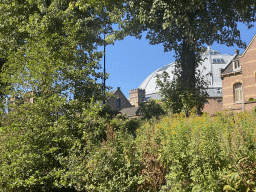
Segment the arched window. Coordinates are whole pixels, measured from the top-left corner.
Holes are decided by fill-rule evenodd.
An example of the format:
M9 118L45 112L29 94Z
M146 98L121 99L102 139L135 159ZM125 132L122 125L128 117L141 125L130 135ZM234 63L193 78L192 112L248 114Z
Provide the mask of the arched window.
M242 84L240 83L236 83L234 86L234 102L237 103L241 103L242 101Z

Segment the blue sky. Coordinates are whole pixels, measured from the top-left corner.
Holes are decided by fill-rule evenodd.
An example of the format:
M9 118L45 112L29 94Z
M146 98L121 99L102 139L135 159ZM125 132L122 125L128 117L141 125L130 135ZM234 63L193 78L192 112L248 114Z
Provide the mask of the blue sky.
M129 36L124 39L120 41L116 41L114 45L110 45L106 46L106 72L109 73L109 79L106 80L106 86L111 86L113 91L117 87L121 87L121 90L126 97L129 98L129 90L138 88L143 81L149 75L154 71L163 66L175 61L174 55L174 51L170 52L164 52L164 48L162 44L156 45L150 45L148 40L146 38L146 32L140 40ZM248 45L251 40L256 32L256 26L248 30L246 25L243 24L239 24L238 27L240 29L241 35L242 40ZM232 47L228 47L225 45L215 43L210 47L214 50L220 51L223 54L229 54L233 55L235 49L239 49L241 54L245 49L241 49L236 46ZM103 67L103 57L101 63Z

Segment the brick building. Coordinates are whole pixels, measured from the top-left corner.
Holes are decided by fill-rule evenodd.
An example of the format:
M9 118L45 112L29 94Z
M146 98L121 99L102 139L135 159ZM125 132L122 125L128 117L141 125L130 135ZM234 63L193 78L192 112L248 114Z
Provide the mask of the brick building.
M136 88L138 89L133 89L129 91L130 96L129 99L131 106L131 107L124 108L120 111L122 114L126 114L128 117L133 118L138 118L137 114L136 116L136 112L138 109L140 104L144 102L145 100L145 91L146 90L142 89Z
M125 96L124 95L121 90L120 87L117 87L117 89L109 92L111 93L109 94L112 94L111 98L109 98L106 102L106 104L110 106L111 108L112 106L112 109L116 110L120 110L124 108L127 108L132 107L132 106Z
M236 55L225 68L221 70L222 85L223 95L223 109L229 109L237 111L248 110L253 110L256 105L256 101L249 101L250 97L256 100L256 33L253 38L243 53L244 54L239 54L239 50L236 50Z
M136 88L138 89L133 89L129 91L130 97L129 99L132 106L134 107L138 107L140 104L140 103L144 102L145 98L145 90L143 89Z

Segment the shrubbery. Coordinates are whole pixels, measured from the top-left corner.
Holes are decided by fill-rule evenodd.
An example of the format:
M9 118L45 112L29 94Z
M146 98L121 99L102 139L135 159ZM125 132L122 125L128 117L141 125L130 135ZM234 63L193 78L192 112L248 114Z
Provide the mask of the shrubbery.
M255 101L255 99L253 98L249 98L248 101Z
M146 102L142 103L141 104L136 112L136 115L142 117L142 119L148 119L148 120L154 117L158 119L160 116L166 114L165 110L164 109L160 103L160 101L155 99L150 99Z
M137 120L130 120L123 116L118 117L111 120L100 116L100 108L92 108L84 112L83 118L77 125L77 130L66 129L64 125L40 133L35 131L33 133L24 129L9 129L1 128L1 169L0 182L3 190L10 191L14 188L18 191L37 191L71 187L78 191L252 191L256 189L255 179L256 175L255 150L256 128L256 112L246 112L234 114L229 112L221 112L212 117L206 114L201 117L192 114L188 119L182 114L168 115L159 120L143 121ZM45 142L40 144L39 139L44 137L50 138L49 143Z

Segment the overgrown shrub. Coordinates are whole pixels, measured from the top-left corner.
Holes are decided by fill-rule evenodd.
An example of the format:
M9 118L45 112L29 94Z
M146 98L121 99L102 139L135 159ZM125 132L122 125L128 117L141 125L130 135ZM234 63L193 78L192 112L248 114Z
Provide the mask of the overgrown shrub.
M147 153L148 158L143 159L143 155L140 156L141 160L145 165L144 175L145 179L142 189L157 190L160 185L161 191L221 191L228 188L230 184L229 179L230 172L235 173L232 165L236 164L243 158L248 158L249 151L253 149L254 143L256 122L254 113L248 112L233 114L222 112L213 117L206 115L201 117L193 116L186 118L182 114L176 115L172 118L166 116L157 123L152 125L148 124L138 130L137 144L139 147L140 154L143 154L142 149L148 146ZM240 187L234 188L236 192L243 190L245 185L252 188L256 186L252 181L254 176L249 174L246 167L250 167L252 174L254 170L252 163L245 166L239 167L239 173L247 172L248 177L243 177L243 182ZM159 176L165 174L165 181L157 185L157 181L152 174L152 164L154 164L154 168ZM151 144L146 144L149 139Z
M141 104L136 112L136 115L142 117L142 119L150 119L154 117L158 119L158 118L166 113L161 105L158 100L149 99L147 102Z
M31 139L32 132L27 132L22 129L1 129L1 164L0 181L1 185L19 189L38 190L47 190L46 186L50 186L49 190L56 188L65 188L72 187L78 191L252 191L256 189L255 179L256 175L255 143L256 139L256 114L252 112L235 113L229 111L218 113L214 116L206 114L200 117L192 114L188 119L184 114L169 114L159 120L155 119L148 121L130 120L122 116L110 120L99 118L100 108L96 107L87 110L82 113L83 121L74 122L68 125L73 125L77 129L66 129L57 126L55 132L43 131L39 137L47 137L54 142L44 143L40 147L35 147ZM134 126L139 128L135 131L130 128Z
M133 136L123 133L125 132L114 131L112 127L108 123L108 127L106 131L107 138L102 143L102 144L94 147L89 151L81 151L78 156L74 156L69 159L70 164L69 169L65 177L70 179L71 183L77 190L88 191L125 191L129 192L136 191L138 183L142 178L137 174L141 168L140 163L136 157L136 147Z

